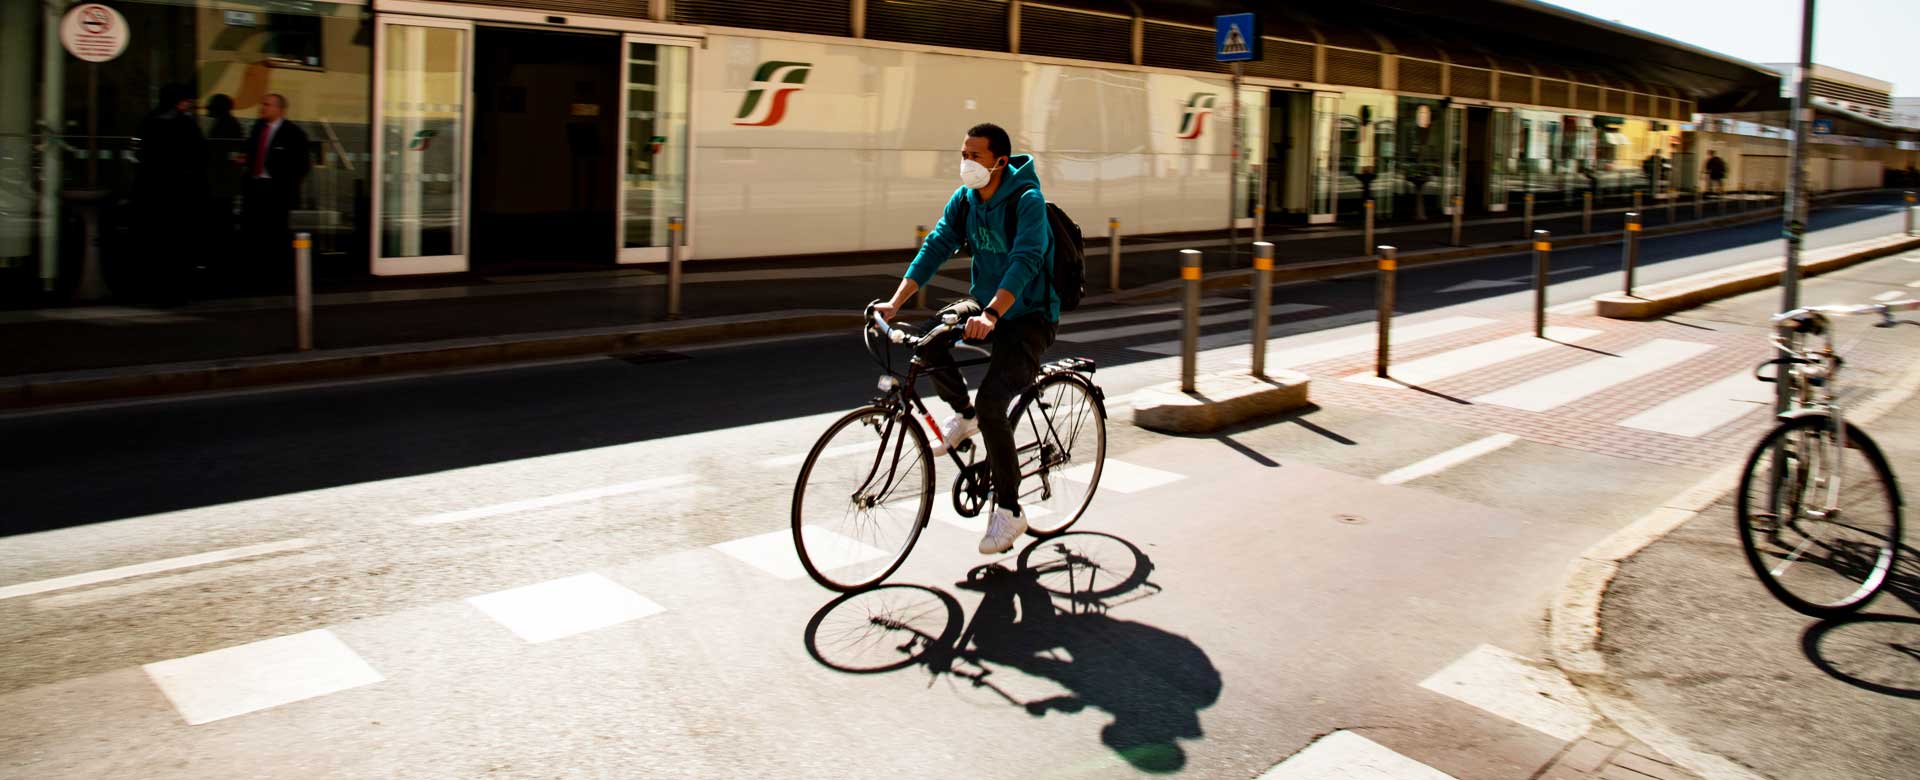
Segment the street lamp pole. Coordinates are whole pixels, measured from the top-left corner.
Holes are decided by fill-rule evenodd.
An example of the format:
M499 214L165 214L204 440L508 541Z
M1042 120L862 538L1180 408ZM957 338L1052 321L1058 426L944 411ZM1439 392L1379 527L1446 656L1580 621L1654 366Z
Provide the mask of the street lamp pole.
M1803 9L1799 63L1795 72L1789 124L1792 131L1786 202L1783 209L1785 248L1785 266L1782 278L1783 312L1798 308L1801 251L1806 228L1807 206L1806 147L1812 124L1812 110L1810 99L1813 37L1815 17L1815 0L1803 0ZM1785 412L1791 403L1789 383L1779 382L1776 400L1776 412Z

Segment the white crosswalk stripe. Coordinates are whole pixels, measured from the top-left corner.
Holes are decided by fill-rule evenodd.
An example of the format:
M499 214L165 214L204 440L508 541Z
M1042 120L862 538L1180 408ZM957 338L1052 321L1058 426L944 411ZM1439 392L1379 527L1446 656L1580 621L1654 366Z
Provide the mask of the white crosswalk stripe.
M1304 749L1259 776L1256 780L1456 780L1453 776L1416 761L1351 731L1340 730L1317 740Z
M379 682L385 678L329 630L319 629L145 665L144 670L189 725L199 725Z
M1498 364L1546 351L1563 344L1575 343L1598 335L1600 331L1573 328L1549 327L1544 340L1529 334L1515 335L1454 350L1392 366L1389 372L1392 379L1382 379L1368 372L1347 377L1346 381L1385 387L1396 387L1400 384L1422 385L1480 370Z
M529 643L541 643L616 625L663 612L665 608L600 574L589 573L468 598L469 603Z
M1698 437L1718 429L1754 411L1768 408L1774 394L1773 386L1756 380L1751 371L1744 370L1714 383L1676 397L1621 422L1622 426L1686 437Z
M1583 737L1597 718L1584 696L1561 673L1544 663L1530 660L1492 645L1482 645L1420 683L1421 687L1466 703L1557 738L1569 741Z
M1713 345L1668 339L1658 339L1623 352L1617 357L1601 357L1482 396L1475 401L1535 412L1548 411L1680 363L1711 351Z
M1373 350L1377 345L1377 331L1373 328L1366 328L1364 333L1319 343L1278 349L1268 349L1267 364L1269 368L1290 368L1349 356ZM1397 345L1450 334L1494 323L1491 319L1461 316L1393 327L1392 336Z

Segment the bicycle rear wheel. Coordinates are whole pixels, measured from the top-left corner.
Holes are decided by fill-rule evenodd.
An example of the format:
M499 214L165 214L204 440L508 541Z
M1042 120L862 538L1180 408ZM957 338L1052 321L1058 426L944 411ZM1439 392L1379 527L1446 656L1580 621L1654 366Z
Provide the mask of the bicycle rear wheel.
M1854 612L1874 597L1892 572L1901 538L1901 500L1893 475L1877 446L1859 428L1847 425L1844 448L1836 446L1837 429L1831 416L1815 413L1786 420L1773 429L1752 452L1743 471L1736 497L1736 515L1746 558L1768 591L1790 608L1813 617L1827 618Z
M801 470L792 503L792 533L798 557L808 574L822 586L839 591L859 590L882 581L901 565L929 518L934 495L933 466L925 435L911 418L880 406L870 406L847 414L834 423L812 448Z
M1073 373L1056 373L1041 380L1030 394L1023 395L1010 416L1022 475L1019 502L1027 520L1029 533L1038 538L1048 538L1065 532L1084 514L1097 488L1104 463L1106 444L1104 411L1086 380Z

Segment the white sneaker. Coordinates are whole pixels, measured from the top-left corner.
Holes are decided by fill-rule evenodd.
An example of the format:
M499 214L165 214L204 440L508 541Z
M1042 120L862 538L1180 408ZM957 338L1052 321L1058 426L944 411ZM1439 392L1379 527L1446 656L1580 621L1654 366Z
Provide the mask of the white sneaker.
M950 446L977 434L979 430L977 415L973 418L965 418L956 413L947 418L942 427L940 440L930 443L933 455L937 457L944 454Z
M1015 540L1027 531L1027 525L1022 513L995 506L992 511L986 532L980 542L978 549L983 554L998 554L1010 550Z

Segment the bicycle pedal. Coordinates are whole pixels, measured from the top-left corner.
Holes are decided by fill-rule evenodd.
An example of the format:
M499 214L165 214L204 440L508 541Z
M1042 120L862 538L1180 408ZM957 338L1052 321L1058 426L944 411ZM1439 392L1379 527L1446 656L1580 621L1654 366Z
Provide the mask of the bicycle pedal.
M959 453L964 454L970 453L973 448L973 439L969 437L958 444L954 446L954 450Z

